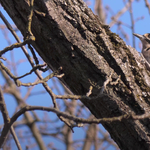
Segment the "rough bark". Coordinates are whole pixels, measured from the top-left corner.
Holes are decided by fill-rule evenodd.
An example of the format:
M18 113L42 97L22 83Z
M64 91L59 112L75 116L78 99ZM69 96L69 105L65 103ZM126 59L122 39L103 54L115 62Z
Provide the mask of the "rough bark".
M39 54L52 70L55 70L62 66L65 76L61 79L74 94L84 95L88 92L91 85L93 86L92 96L98 96L104 83L111 74L112 81L118 81L116 84L108 83L105 88L103 93L97 98L90 100L81 99L81 100L96 118L120 116L124 114L133 113L138 115L150 112L150 82L149 73L141 63L141 59L135 49L132 48L126 45L120 37L110 31L108 26L101 24L100 20L93 13L82 0L35 0L34 9L42 13L34 12L32 23L32 32L36 39L33 45ZM121 121L102 123L114 140L122 150L141 150L150 149L150 132L149 119L139 120L133 120L125 119ZM28 0L0 0L2 5L25 37L26 32L27 18L30 10Z

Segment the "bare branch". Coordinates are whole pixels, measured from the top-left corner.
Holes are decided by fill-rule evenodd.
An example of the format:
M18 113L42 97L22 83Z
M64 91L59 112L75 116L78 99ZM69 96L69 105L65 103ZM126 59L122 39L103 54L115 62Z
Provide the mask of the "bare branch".
M148 1L149 0L145 0L145 4L149 11L149 15L150 13L150 5Z
M13 128L14 127L10 125L9 127L10 121L10 120L6 106L2 92L1 87L0 88L0 109L2 113L5 125L4 123L4 127L1 134L0 139L0 147L2 147L2 146L6 140L6 139L8 135L10 129L12 135L13 135L15 141L18 148L18 150L22 150L21 146L15 132Z
M119 17L125 13L129 8L132 3L133 0L129 1L128 1L125 6L126 7L122 8L123 9L119 11L116 15L112 17L112 22L109 23L110 28L111 27L117 22Z

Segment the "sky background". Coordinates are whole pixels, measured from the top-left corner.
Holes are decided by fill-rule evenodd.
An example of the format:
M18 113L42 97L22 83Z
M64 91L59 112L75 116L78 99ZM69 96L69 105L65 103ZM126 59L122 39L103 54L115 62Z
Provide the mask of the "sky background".
M133 12L134 20L136 20L139 18L143 17L143 19L136 22L135 25L135 33L141 34L150 33L150 15L147 8L146 9L145 4L143 0L138 1L140 2L134 1L132 6L133 8ZM122 0L103 0L104 10L108 5L111 9L111 13L107 13L107 17L106 24L108 24L111 22L111 18L112 14L116 15L118 11L124 7L124 4ZM25 59L24 55L20 49L16 49L13 53L16 62L20 60L20 58L24 58L21 60L24 61L22 64L17 66L18 75L21 75L29 71L31 68L27 61L25 61ZM128 11L120 17L119 20L125 23L129 26L123 26L123 30L128 34L128 40L124 39L127 45L129 45L133 46L132 41L133 41L132 36L132 32L130 28L129 28L131 25L131 21L129 12ZM48 106L52 105L51 100L47 101L49 98L48 94L42 94L44 95L39 95L38 98L34 98L34 96L30 96L27 100L27 103L31 105ZM10 95L6 94L4 94L5 99L6 101L6 105L9 112L10 117L14 114L16 106L17 105L15 101ZM7 46L16 42L12 36L8 31L7 35L9 38L11 43L8 43L5 39L3 30L0 30L0 50L4 49ZM35 81L36 77L34 74L28 77L27 77L22 81L24 82L31 82ZM35 93L44 89L42 87L41 85L37 85L32 92ZM83 133L82 129L80 128L75 128L75 132L74 137L75 139L79 133ZM139 39L135 38L136 44L136 49L141 52L140 47L140 43ZM114 25L112 28L110 28L112 32L119 34L120 33L117 28L118 27ZM24 86L21 90L22 96L25 97L27 90ZM2 7L1 6L1 10L5 16L7 16L8 20L12 25L13 23L11 20L6 14ZM94 1L90 1L89 7L94 11ZM10 62L12 58L10 56L11 53L8 53L3 56L7 58ZM0 79L1 85L3 85L5 81L3 80L1 74L0 75ZM0 112L0 124L4 123ZM48 75L48 72L42 74L44 77ZM51 87L52 83L53 82L49 81L48 83ZM2 20L0 18L0 24L3 24ZM114 150L111 146L108 150ZM20 37L22 38L20 33L18 32L17 32ZM50 114L53 119L53 116L51 112ZM64 146L59 143L60 147ZM40 118L44 117L40 114ZM81 134L80 134L80 136L85 136ZM62 88L59 89L63 90ZM45 140L47 140L46 137ZM54 93L56 92L55 90Z

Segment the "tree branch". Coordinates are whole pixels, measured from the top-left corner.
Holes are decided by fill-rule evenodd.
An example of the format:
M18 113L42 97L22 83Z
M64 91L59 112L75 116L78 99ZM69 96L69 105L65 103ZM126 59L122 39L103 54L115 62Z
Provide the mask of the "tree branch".
M64 75L60 80L68 86L75 95L86 95L89 91L90 87L93 86L91 97L96 97L91 100L81 99L85 106L88 107L95 117L100 118L118 118L125 115L132 114L135 116L148 114L150 110L150 80L149 73L144 64L141 63L142 59L136 50L126 45L124 41L117 35L111 32L108 26L103 24L99 20L86 5L82 0L46 0L48 1L39 0L34 2L34 9L41 13L34 12L32 18L31 31L35 38L35 41L31 43L39 54L52 70L57 70L61 65ZM142 150L149 149L150 144L150 128L148 125L149 119L138 120L126 119L121 121L102 122L103 125L108 131L121 149L133 150L138 149ZM24 0L16 1L18 0L0 0L2 5L25 37L26 25L28 22L28 16L30 13L30 7L28 2ZM112 81L108 83L103 92L103 95L99 98L100 89L113 71L113 73L111 77ZM111 84L116 80L118 84Z

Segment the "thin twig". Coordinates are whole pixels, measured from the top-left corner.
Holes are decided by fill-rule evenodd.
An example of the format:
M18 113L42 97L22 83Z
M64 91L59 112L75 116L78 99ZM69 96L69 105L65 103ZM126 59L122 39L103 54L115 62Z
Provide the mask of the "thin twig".
M10 129L12 135L14 138L16 144L18 148L18 150L22 150L21 146L14 130L12 124L10 126L10 120L6 106L3 95L1 88L0 86L0 109L2 113L4 121L4 127L1 133L0 140L0 149L6 140Z
M112 22L109 23L110 28L111 27L117 22L118 18L126 12L129 8L131 4L129 1L122 9L122 10L119 11L116 15L112 17Z
M145 0L146 7L148 8L149 12L150 15L150 5L148 1L149 0Z
M7 27L13 35L17 41L18 43L22 43L21 42L15 31L13 29L9 23L0 11L0 16L2 20L3 20ZM56 100L55 95L49 87L47 83L45 82L41 84L43 85L43 86L50 96L51 96L54 107L54 108L58 109L57 103ZM28 53L25 47L23 46L21 46L22 49L29 62L33 68L35 67L34 63L32 59ZM44 79L43 78L40 74L38 70L36 70L34 71L36 75L37 75L40 80ZM31 27L31 25L29 22L28 27L28 31L30 32L31 30L30 31ZM32 32L30 33L31 35L30 37L34 39L32 40L35 40L34 36L32 36ZM33 16L33 12L31 12L30 17ZM34 1L32 0L31 3L32 7L33 6L32 2ZM58 117L61 119L59 115ZM25 38L28 39L28 37ZM30 24L30 28L29 26Z
M134 32L135 34L134 23L133 11L132 6L132 0L129 0L130 6L129 5L129 10L131 21L131 28L132 34L133 44L134 49L135 47L135 36L133 34Z
M141 115L129 114L122 115L118 117L105 118L97 119L86 119L77 117L73 115L71 115L65 112L62 112L57 109L48 107L36 106L28 106L30 105L26 106L16 113L11 119L10 125L11 124L16 121L18 117L25 113L27 111L36 110L40 110L44 111L53 112L64 117L65 118L72 120L78 123L78 122L81 123L85 123L83 124L89 123L87 124L95 123L97 124L107 122L122 121L124 119L129 120L127 119L134 120L140 120L145 119L150 117L150 114L148 113Z

